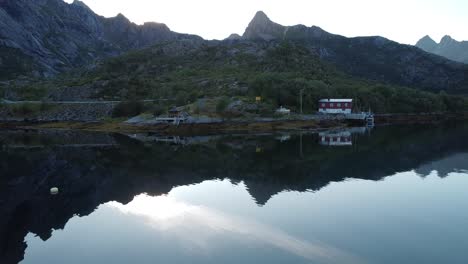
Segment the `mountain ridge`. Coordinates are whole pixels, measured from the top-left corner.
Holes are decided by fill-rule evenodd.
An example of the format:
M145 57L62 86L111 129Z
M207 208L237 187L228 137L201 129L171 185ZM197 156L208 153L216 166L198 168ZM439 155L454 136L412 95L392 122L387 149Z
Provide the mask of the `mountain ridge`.
M19 75L27 75L32 72L34 76L50 77L77 67L87 66L98 60L119 55L131 50L149 46L162 41L184 39L190 39L196 41L202 40L201 37L173 32L165 24L152 22L137 26L121 14L111 18L107 18L97 15L85 3L75 0L71 5L60 0L2 0L0 7L0 52L8 53L14 51L19 55L7 63L0 61L0 70L7 73L10 67L18 68L18 74L6 74L0 78L7 79L15 78ZM22 65L27 61L29 65Z
M198 36L174 33L163 23L146 23L140 26L133 23L121 14L111 18L105 18L97 15L79 0L67 5L63 0L40 0L33 3L27 0L4 0L0 12L0 26L0 54L8 54L0 63L0 69L13 71L8 75L14 75L15 71L5 66L13 64L7 60L15 61L23 72L31 72L37 76L51 76L83 66L86 71L92 71L100 64L95 62L120 55L133 50L154 46L163 42L168 43L164 49L170 49L172 53L201 52L198 48L202 45L224 47L232 53L238 52L232 44L239 43L255 43L246 54L255 53L260 56L268 51L268 42L279 44L283 42L290 42L304 48L309 55L334 66L341 72L358 79L364 79L384 84L418 89L437 93L443 91L453 94L468 95L468 66L425 52L414 46L400 44L379 36L348 38L330 33L317 26L308 27L303 25L283 26L274 22L262 11L257 12L241 37L237 35L232 35L224 41L207 41ZM40 22L37 18L44 18L45 14L54 18ZM149 48L147 56L160 56L154 53ZM210 52L216 49L208 49L202 52ZM282 65L276 65L272 68L282 68ZM12 27L1 26L10 23ZM26 20L21 18L29 14ZM16 54L22 51L27 51L22 54ZM11 32L11 28L19 30ZM10 50L5 51L2 46Z
M416 47L395 42L380 36L360 37L348 38L330 33L317 26L308 27L303 25L283 26L271 21L264 12L259 11L249 24L242 38L246 41L292 41L304 43L310 50L314 50L321 59L334 64L338 69L356 77L368 79L391 84L412 87L435 92L443 90L459 94L468 94L468 66L424 52ZM447 38L445 42L453 42Z

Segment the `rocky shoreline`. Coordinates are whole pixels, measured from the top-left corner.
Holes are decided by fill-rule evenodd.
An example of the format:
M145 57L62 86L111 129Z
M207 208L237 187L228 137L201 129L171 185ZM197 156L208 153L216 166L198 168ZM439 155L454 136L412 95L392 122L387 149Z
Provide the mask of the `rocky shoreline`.
M183 124L178 125L166 124L141 125L122 122L6 122L0 123L0 129L15 129L38 130L46 129L75 130L104 132L117 133L136 133L151 132L163 135L204 135L230 133L258 133L282 131L317 130L344 127L349 125L345 122L338 120L279 120L277 121L253 122L228 121L213 123Z

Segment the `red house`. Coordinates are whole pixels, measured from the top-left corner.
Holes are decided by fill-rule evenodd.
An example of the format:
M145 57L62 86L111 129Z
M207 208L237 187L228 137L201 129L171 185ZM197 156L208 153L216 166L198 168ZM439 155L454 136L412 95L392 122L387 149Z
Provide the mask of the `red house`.
M319 101L319 107L318 111L319 113L330 114L350 114L352 113L353 103L353 99L323 99Z

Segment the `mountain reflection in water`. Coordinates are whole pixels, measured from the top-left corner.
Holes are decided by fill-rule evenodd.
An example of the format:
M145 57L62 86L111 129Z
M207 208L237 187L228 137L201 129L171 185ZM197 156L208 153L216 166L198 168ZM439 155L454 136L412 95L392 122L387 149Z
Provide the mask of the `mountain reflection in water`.
M48 131L30 132L8 131L0 132L0 214L0 263L17 263L23 259L26 248L25 238L29 233L36 234L41 240L50 240L53 230L63 229L69 220L77 216L86 216L102 206L128 216L136 216L142 221L153 228L164 228L176 231L189 225L175 221L164 221L177 219L199 224L198 229L205 230L208 224L210 229L238 234L248 234L254 240L259 240L311 261L341 263L345 260L362 263L361 259L348 251L311 238L298 238L273 227L247 219L240 219L221 210L185 203L163 196L178 186L187 186L213 180L224 180L245 188L258 206L265 206L274 195L286 191L318 191L332 182L339 182L351 178L377 181L400 172L413 171L424 177L437 171L439 177L444 177L453 172L462 172L468 170L468 141L464 139L468 131L468 126L458 125L443 127L422 126L377 128L370 132L354 134L350 130L352 145L342 147L332 147L321 144L324 134L243 135L183 138L162 138L155 135L118 135L61 131ZM196 232L198 248L213 242L209 239L210 233ZM56 197L48 194L51 187L58 187L61 191ZM177 218L182 214L190 218Z

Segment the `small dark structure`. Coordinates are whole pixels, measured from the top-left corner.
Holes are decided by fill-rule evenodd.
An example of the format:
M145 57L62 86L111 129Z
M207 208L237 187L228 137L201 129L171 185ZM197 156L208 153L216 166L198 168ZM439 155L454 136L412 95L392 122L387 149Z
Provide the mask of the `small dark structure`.
M181 117L182 113L181 109L180 109L176 107L172 107L168 112L168 116L174 118L176 118Z

